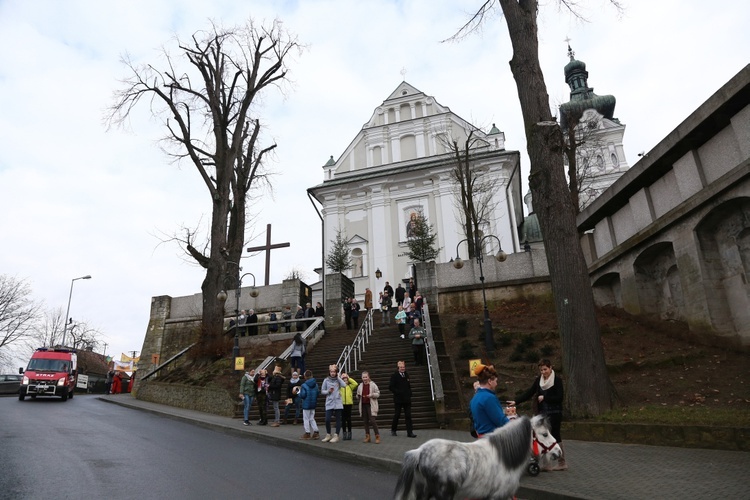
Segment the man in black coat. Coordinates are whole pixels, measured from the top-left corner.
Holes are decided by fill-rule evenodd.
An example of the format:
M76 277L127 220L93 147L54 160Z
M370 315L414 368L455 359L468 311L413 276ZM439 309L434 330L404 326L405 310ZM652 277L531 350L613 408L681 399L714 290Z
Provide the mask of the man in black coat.
M249 326L246 327L248 328L247 333L250 336L254 336L258 335L258 326L257 328L258 317L254 310L251 308L244 323Z
M395 290L395 296L396 304L397 306L401 306L403 302L404 298L405 290L402 286L400 282Z
M393 298L394 296L394 290L390 285L388 281L386 281L383 291L388 293L389 297Z
M406 428L408 437L413 438L418 437L413 433L411 413L411 401L412 393L409 376L405 369L405 361L397 361L398 370L391 377L389 385L389 390L393 393L395 409L391 427L391 435L396 437L398 424L402 409L404 410Z

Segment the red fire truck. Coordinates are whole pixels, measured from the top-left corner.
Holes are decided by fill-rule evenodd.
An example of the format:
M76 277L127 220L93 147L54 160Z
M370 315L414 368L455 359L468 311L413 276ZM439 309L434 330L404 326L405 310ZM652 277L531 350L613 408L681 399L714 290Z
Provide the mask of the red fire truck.
M19 400L23 401L27 395L33 398L40 396L60 396L64 401L69 398L73 398L77 375L77 357L75 349L63 348L39 348L33 353L25 371L21 368L18 373L24 374L19 391Z

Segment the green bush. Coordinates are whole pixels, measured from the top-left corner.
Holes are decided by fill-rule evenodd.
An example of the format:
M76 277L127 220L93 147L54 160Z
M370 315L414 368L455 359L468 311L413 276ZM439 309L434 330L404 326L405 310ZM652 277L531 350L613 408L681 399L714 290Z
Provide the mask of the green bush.
M499 345L502 347L507 347L511 345L513 340L512 334L506 331L502 331L500 336L499 339Z
M518 343L514 348L513 353L522 355L523 354L527 351L527 346L522 343Z
M473 359L477 357L473 351L474 347L470 341L465 340L461 343L458 355L460 359Z
M533 347L535 342L535 341L534 337L530 334L526 334L522 336L520 340L520 344L525 346L527 348Z
M534 363L539 361L540 357L539 353L535 350L531 350L531 351L526 352L524 356L524 361L531 363Z
M542 356L547 357L551 356L554 353L555 349L552 345L546 344L541 348L541 352Z
M467 337L468 331L468 320L466 319L459 319L456 324L456 336L462 338Z
M509 361L512 362L517 362L522 361L523 357L523 354L514 351L509 357Z

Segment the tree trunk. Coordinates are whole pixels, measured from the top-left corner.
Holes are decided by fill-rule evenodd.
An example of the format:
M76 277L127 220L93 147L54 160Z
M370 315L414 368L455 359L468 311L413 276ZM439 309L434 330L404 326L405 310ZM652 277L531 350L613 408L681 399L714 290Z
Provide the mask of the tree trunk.
M564 174L562 131L551 115L548 94L539 62L536 18L538 6L535 0L499 0L507 23L514 52L510 65L516 83L524 120L531 166L529 183L544 240L563 353L563 367L566 383L566 401L568 410L575 416L587 416L598 415L612 408L616 402L615 392L607 372L590 280L578 236L574 209Z
M568 160L568 168L569 190L571 198L576 214L580 212L580 198L579 194L580 188L580 183L578 177L577 152L578 145L576 141L576 132L575 125L571 123L567 124L568 142L565 152Z

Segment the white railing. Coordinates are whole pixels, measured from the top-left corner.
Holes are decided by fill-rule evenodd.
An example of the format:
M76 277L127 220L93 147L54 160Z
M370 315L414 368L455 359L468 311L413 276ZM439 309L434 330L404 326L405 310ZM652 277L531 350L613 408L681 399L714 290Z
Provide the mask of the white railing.
M358 365L362 359L362 355L366 350L367 345L373 332L373 326L372 309L370 309L365 317L357 334L351 345L345 347L342 352L336 363L340 371L349 372L358 370Z
M267 356L255 369L257 373L262 369L266 369L278 359L287 360L292 350L293 342L278 356ZM313 321L302 334L303 340L306 340L313 335L317 328L325 319L321 317L316 317ZM309 321L310 317L304 320L305 321ZM299 319L298 319L295 321L303 321Z
M433 401L438 400L443 400L444 394L442 383L439 377L439 368L437 354L433 337L428 305L425 303L422 310L424 327L427 333L427 340L425 343L428 372L430 383L431 394ZM433 366L436 368L434 371Z

